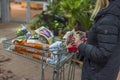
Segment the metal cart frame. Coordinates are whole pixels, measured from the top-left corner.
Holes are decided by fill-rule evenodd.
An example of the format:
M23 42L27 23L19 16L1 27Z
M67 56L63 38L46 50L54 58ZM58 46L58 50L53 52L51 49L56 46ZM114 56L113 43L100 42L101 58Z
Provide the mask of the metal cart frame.
M58 52L59 53L55 54L51 52L50 51L51 54L56 55L58 56L58 60L56 64L51 64L43 62L43 59L44 55L42 55L42 59L40 60L36 60L31 57L27 55L20 54L13 51L8 51L11 53L13 53L26 58L40 63L42 64L41 67L42 71L41 72L41 80L45 80L45 72L44 71L46 66L51 66L53 69L53 73L52 71L53 75L52 80L65 80L66 79L65 76L65 66L64 65L71 59L77 56L73 53L69 53L71 54L67 53L67 49L65 48L61 48L59 49L58 47ZM69 68L67 80L74 80L75 74L75 62L71 62L69 66ZM15 38L8 39L3 41L3 46L5 50L6 48L6 50L12 45L14 44L11 42L11 41L17 37L13 37ZM48 51L43 51L44 53L48 53Z

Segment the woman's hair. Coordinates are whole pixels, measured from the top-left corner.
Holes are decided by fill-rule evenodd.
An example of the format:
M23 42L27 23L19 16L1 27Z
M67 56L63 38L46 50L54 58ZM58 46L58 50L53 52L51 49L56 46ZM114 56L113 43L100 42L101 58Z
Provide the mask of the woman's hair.
M91 17L94 18L95 18L95 17L100 10L106 8L109 4L109 0L97 0L96 5Z

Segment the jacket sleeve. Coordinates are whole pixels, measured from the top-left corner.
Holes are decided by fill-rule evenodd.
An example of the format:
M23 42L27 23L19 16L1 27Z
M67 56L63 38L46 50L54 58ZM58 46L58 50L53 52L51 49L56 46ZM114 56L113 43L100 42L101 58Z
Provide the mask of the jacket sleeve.
M78 50L79 48L80 53L84 56L90 59L95 61L96 62L101 62L105 61L109 58L112 53L112 52L114 49L118 41L118 26L117 28L118 24L117 21L113 21L113 19L105 18L104 17L101 21L100 20L98 24L97 22L96 28L97 34L97 39L96 37L97 41L97 45L87 44L83 44L79 45Z

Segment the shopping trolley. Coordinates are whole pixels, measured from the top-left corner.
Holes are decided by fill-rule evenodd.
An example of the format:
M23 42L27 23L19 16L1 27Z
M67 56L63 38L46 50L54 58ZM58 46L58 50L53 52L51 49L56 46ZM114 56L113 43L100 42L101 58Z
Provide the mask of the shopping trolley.
M40 50L41 52L46 53L50 53L54 56L57 56L57 60L56 62L51 64L52 63L48 63L44 62L44 58L45 54L43 54L41 59L39 60L35 59L30 55L32 54L27 53L29 54L21 54L17 52L10 50L10 47L15 44L12 43L12 40L16 38L16 37L12 38L11 38L3 41L3 48L11 53L21 56L28 59L32 60L36 62L40 62L38 63L42 64L41 67L42 71L41 72L41 80L45 80L45 71L44 71L46 67L47 66L48 66L52 67L52 71L53 77L52 75L52 80L74 80L75 74L75 64L74 62L70 62L71 59L76 57L76 54L72 53L68 53L67 50L68 49L63 46L58 48L59 47L54 47L56 48L55 50L57 50L57 53L52 52L54 51L53 49L52 51L46 50ZM68 66L67 66L69 69L67 73L67 77L66 79L65 69L66 65L64 64L68 64ZM30 48L30 47L25 46L21 46L21 47ZM35 48L31 48L32 50L36 50Z

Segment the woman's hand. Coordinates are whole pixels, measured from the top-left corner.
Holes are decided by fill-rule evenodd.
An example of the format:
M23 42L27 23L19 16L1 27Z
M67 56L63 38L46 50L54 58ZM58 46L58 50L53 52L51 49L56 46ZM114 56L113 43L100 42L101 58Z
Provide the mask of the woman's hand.
M77 31L76 34L80 34L84 37L86 37L86 32L81 31Z
M83 43L83 41L79 39L81 38L79 36L75 36L72 40L73 40L73 44L77 46L78 46Z

